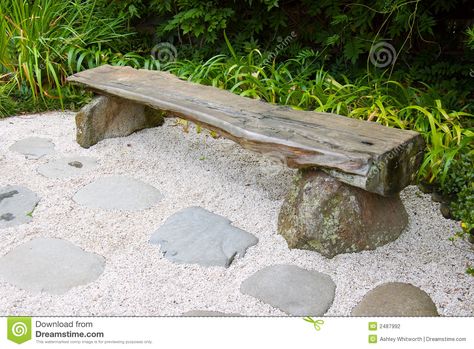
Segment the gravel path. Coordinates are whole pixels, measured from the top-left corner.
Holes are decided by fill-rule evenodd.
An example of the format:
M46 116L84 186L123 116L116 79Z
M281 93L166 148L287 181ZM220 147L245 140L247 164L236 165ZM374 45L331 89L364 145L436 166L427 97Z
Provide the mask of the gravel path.
M64 239L88 251L106 257L105 272L94 282L74 288L62 295L34 294L20 290L0 280L0 314L69 315L176 315L195 310L209 310L246 315L286 315L281 311L239 292L241 282L264 267L276 264L291 264L329 274L337 285L334 302L326 315L347 316L368 291L383 283L392 281L407 282L419 287L429 294L442 316L474 316L474 278L464 273L467 263L474 263L474 255L466 243L460 242L455 247L447 240L457 229L456 222L443 219L437 205L415 187L409 187L401 194L410 218L409 227L398 240L373 251L340 255L330 260L314 252L288 249L285 240L276 233L278 211L292 178L292 171L273 164L261 156L244 150L231 141L211 138L205 132L198 134L192 127L187 134L170 118L163 127L145 130L125 138L105 140L88 150L80 148L75 141L74 113L53 113L0 119L0 186L17 185L27 187L39 195L41 200L34 212L32 223L0 230L0 257L19 245L39 236ZM245 256L234 261L229 268L174 264L160 255L158 247L149 243L152 233L171 215L189 206L199 206L230 219L233 225L254 235L259 239L258 244L249 248ZM165 197L150 209L130 213L87 208L71 200L77 190L99 178L111 175L126 175L155 186ZM37 168L48 160L71 155L96 157L99 166L77 178L65 179L49 179L37 173ZM56 152L36 160L27 160L23 155L7 150L14 142L29 136L52 138Z

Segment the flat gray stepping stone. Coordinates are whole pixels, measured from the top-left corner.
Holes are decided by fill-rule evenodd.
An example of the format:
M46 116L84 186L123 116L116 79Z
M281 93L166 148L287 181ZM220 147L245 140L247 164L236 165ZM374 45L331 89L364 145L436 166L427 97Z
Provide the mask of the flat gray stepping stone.
M407 283L391 282L381 285L368 292L363 298L361 302L352 310L352 316L389 316L393 317L404 316L439 316L436 306L427 293L415 286Z
M136 211L146 209L153 206L162 200L163 196L158 189L141 181L131 178L123 176L113 176L101 178L79 190L74 196L73 200L82 205L92 208L111 210L115 210Z
M48 238L37 238L19 246L6 255L0 258L0 278L9 283L21 289L32 292L45 292L53 294L62 294L76 286L87 284L97 279L104 272L105 260L102 256L87 252L69 242L60 239Z
M195 317L231 317L242 316L239 314L229 313L225 313L216 311L198 310L194 310L183 313L182 316Z
M175 263L184 263L199 264L205 266L219 266L228 267L232 262L235 257L242 257L249 246L257 244L258 240L255 236L247 232L232 226L230 221L226 218L208 211L199 207L191 207L182 210L169 217L166 221L152 236L150 240L151 243L160 245L160 250L164 253L164 257Z
M332 304L334 299L336 286L332 279L328 275L315 271L306 270L293 265L275 265L262 269L242 282L240 289L242 293L252 296L293 316L321 316L325 314Z
M37 137L30 137L23 139L16 142L9 148L12 151L20 153L26 156L27 159L38 159L45 155L50 154L54 152L54 145L50 139Z
M8 186L0 188L0 228L6 228L30 222L32 218L31 214L38 203L40 199L35 193L28 189L20 186Z
M95 158L89 157L77 156L75 157L70 157L55 159L49 162L38 167L38 173L48 178L56 178L60 179L78 176L98 166Z

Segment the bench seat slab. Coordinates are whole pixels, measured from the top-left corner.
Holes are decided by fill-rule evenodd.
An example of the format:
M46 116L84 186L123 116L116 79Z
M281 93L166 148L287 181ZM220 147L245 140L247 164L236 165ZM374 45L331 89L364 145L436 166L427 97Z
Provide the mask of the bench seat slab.
M113 96L164 111L170 116L177 116L195 122L239 143L245 148L272 156L279 159L294 168L304 168L319 167L341 181L374 193L386 196L394 195L412 182L423 158L424 142L420 134L410 131L391 128L372 122L357 120L334 114L295 110L285 106L276 105L249 98L242 97L225 90L184 81L169 73L105 65L69 76L68 81L88 88L100 94Z

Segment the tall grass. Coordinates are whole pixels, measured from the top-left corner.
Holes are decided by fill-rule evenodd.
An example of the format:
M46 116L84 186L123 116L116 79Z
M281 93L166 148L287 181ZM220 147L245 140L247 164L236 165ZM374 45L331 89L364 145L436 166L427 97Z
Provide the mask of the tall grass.
M62 87L69 72L67 68L68 53L75 49L101 45L105 48L111 47L115 41L129 35L125 32L124 20L120 18L102 18L97 16L95 10L96 0L71 0L67 1L45 0L1 0L0 5L0 68L0 75L4 76L4 80L15 81L19 87L26 86L34 99L43 98L57 98L62 101Z

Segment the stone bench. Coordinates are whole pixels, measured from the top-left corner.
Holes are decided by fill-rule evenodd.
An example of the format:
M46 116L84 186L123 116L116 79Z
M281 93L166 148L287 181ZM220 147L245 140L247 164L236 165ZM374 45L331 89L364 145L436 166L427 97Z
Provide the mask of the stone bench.
M294 110L289 107L277 105L239 96L225 90L184 81L169 73L106 65L69 76L68 81L85 87L101 95L80 111L76 117L78 144L87 148L106 138L125 136L141 129L160 126L166 116L179 117L194 122L238 143L247 149L271 156L298 170L294 184L284 202L279 217L279 233L284 236L291 248L311 249L330 257L340 253L372 249L397 238L407 224L407 215L397 193L412 182L423 158L424 140L417 132L389 128L376 123L352 119L334 114Z

